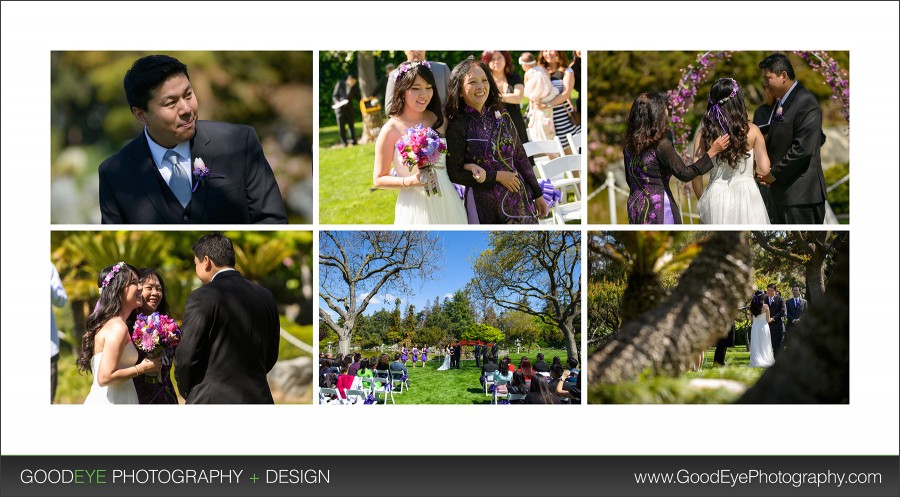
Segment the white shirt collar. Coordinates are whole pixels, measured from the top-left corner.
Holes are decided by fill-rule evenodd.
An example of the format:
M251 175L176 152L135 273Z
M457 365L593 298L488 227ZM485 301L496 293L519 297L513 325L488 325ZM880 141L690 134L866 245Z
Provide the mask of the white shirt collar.
M224 272L231 271L235 271L235 269L233 268L224 268L222 269L221 269L214 274L210 280L210 282L214 280L216 278L215 277Z
M171 164L166 162L164 164L164 156L168 149L155 142L149 135L145 126L144 133L150 149L151 155L158 169L163 169L170 170ZM191 159L190 141L186 141L180 143L174 147L174 150L183 157L190 163Z
M793 90L797 85L799 81L794 81L793 85L791 86L787 92L782 98L779 102L779 106L783 106L784 103Z

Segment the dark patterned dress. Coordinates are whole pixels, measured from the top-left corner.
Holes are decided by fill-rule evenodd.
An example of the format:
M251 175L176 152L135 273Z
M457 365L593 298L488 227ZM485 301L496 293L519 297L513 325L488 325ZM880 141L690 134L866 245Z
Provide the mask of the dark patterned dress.
M158 376L152 378L145 375L139 375L132 379L138 396L139 404L178 404L177 394L171 378L172 362L174 359L174 347L168 354L169 365L162 365ZM138 363L146 357L146 353L138 349L139 358ZM129 319L129 334L133 328L134 321Z
M673 175L681 181L686 182L711 170L714 165L708 154L704 154L696 163L686 165L676 151L671 141L664 139L654 147L650 147L637 156L631 154L627 149L624 153L626 180L630 189L630 193L627 203L629 224L682 224L681 217L668 183Z
M505 109L500 110L486 106L479 112L468 105L464 113L449 123L447 133L448 154L447 159L447 171L451 181L467 187L466 201L467 209L474 203L479 222L483 224L537 224L537 213L533 203L542 193L511 117ZM495 180L498 171L516 172L522 185L518 192L510 192L500 183ZM486 170L486 178L483 183L478 183L469 172L462 167L467 163L474 163Z

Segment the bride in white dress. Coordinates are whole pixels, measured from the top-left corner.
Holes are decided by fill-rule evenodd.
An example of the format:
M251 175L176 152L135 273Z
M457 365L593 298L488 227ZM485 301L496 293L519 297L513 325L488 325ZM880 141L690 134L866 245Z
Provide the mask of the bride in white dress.
M416 166L410 171L407 166L402 164L395 146L408 129L420 124L429 127L442 134L445 130L443 114L440 102L435 93L435 81L427 62L409 61L402 64L391 76L396 78L389 113L390 119L381 129L376 145L373 181L376 187L384 189L399 189L395 210L395 225L447 224L468 224L464 205L450 181L446 171L446 159L443 155L434 167L441 193L428 198L419 177L419 171ZM397 176L391 174L392 167Z
M438 369L438 371L450 370L452 352L452 348L449 344L445 349L445 358L442 364Z
M771 317L768 305L765 302L764 292L757 290L752 301L750 308L753 318L750 336L749 351L750 349L750 367L768 367L774 364L775 360L771 339L769 324L774 321Z
M84 404L139 404L138 398L132 379L140 375L158 371L161 365L161 359L145 359L138 364L138 352L131 340L126 321L132 312L142 305L141 291L137 269L122 262L102 270L99 277L100 298L96 308L86 321L86 330L82 340L82 350L77 362L80 371L91 371L93 378L91 389Z
M731 136L729 148L715 156L708 186L704 192L701 177L695 178L692 183L695 194L699 197L698 210L702 224L769 224L768 214L756 180L757 175L769 176L770 164L763 136L758 127L750 122L747 115L742 92L736 82L730 78L724 78L717 81L710 90L709 108L702 125L695 147L695 156L702 155L716 138L724 134Z

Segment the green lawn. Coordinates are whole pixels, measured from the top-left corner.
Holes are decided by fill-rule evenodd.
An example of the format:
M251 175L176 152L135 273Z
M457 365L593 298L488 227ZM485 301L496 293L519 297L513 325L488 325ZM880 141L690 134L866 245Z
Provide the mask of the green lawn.
M713 366L714 349L708 349L705 354L706 360L701 371L688 372L677 378L664 377L645 374L636 381L614 385L590 386L589 391L589 403L595 404L604 403L637 404L718 404L734 402L740 396L726 391L690 388L689 381L696 378L734 380L752 387L766 369L749 367L749 353L744 345L727 349L725 366Z
M319 223L324 224L392 224L394 220L394 211L398 191L388 190L372 190L372 184L375 150L374 143L343 148L332 148L340 142L336 125L320 129L319 166ZM362 135L362 126L359 122L357 126L357 137Z
M438 356L430 359L424 368L420 366L414 368L410 367L412 363L408 363L410 388L401 394L394 392L394 399L396 404L490 404L492 398L486 395L479 381L481 374L481 369L475 366L475 360L461 360L461 369L453 369L446 371L436 370L443 362L443 357ZM522 355L527 355L533 363L536 353L541 352L545 354L545 359L549 364L554 356L559 356L564 363L566 356L564 350L545 349L532 351L527 354L509 354L511 359L517 365ZM364 357L372 354L363 353Z

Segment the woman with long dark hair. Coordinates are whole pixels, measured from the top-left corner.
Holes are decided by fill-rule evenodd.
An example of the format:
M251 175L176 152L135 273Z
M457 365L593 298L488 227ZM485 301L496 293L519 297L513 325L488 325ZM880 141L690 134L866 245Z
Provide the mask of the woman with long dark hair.
M685 183L713 168L712 158L725 149L729 139L727 135L720 136L712 142L708 152L695 163L686 165L678 154L669 138L667 101L662 93L641 93L634 101L628 116L624 149L624 159L626 178L630 191L627 203L628 218L631 224L681 224L681 216L669 185L672 175Z
M775 320L771 317L766 295L763 291L756 290L750 306L751 315L753 316L750 338L749 350L750 352L750 365L753 367L770 367L775 361L773 349L771 341L771 335L769 324Z
M132 343L126 321L134 310L143 305L137 269L122 262L102 269L98 278L100 298L94 311L86 320L80 355L77 361L79 371L91 371L93 378L91 389L84 404L138 404L139 400L132 379L143 374L159 371L160 359L145 358L139 362L138 350Z
M139 272L139 283L141 288L142 306L134 312L128 322L130 333L133 333L133 327L137 314L148 316L156 311L163 315L169 315L169 306L166 298L165 283L160 273L153 269L143 267ZM172 367L172 362L167 364L163 363L159 373L156 377L141 375L134 378L134 384L140 404L178 404L177 395L170 374ZM174 358L174 349L165 352L170 359ZM143 359L146 355L143 351L138 350L140 358Z
M481 61L489 67L491 76L498 89L501 100L513 121L521 143L529 142L526 125L520 106L523 100L524 88L524 82L521 76L515 72L510 52L503 50L484 50L481 56Z
M458 64L451 73L445 110L449 122L447 134L448 146L447 171L452 182L467 186L465 203L468 211L470 224L535 224L548 213L548 207L512 120L501 101L499 92L487 66L480 61L470 58Z
M733 78L722 78L714 83L710 91L707 111L703 119L695 150L695 155L705 152L714 140L724 135L730 136L730 145L714 158L708 187L703 191L701 178L694 178L693 183L694 191L699 196L698 211L703 224L769 224L769 219L765 204L756 182L756 175L765 176L769 174L770 164L763 136L758 127L749 121L742 90Z
M548 382L542 375L535 375L531 380L530 389L524 400L524 404L559 404L560 402L554 391L552 391Z
M431 166L439 194L426 193L427 181L417 165L410 168L403 160L397 147L409 130L418 126L429 128L441 135L445 132L443 113L440 100L435 93L435 80L428 61L413 60L402 63L392 74L395 79L390 107L387 111L389 119L381 129L376 145L373 179L375 187L400 190L395 207L395 224L401 225L424 224L467 224L463 204L448 177L443 156L437 163Z

